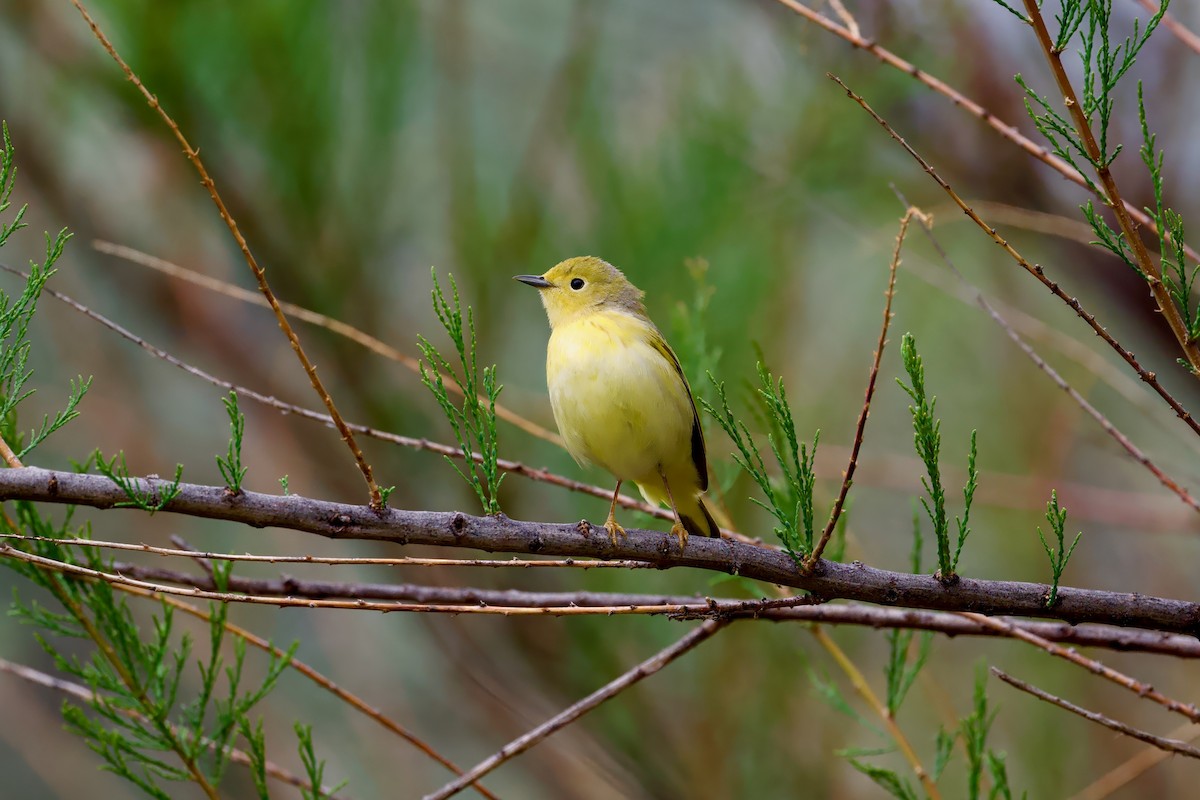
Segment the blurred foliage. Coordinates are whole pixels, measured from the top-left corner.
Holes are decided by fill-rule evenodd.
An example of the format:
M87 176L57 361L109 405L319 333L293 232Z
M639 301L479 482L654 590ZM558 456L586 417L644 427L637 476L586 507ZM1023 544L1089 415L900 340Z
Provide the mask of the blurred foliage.
M946 205L940 192L825 76L831 70L866 98L969 199L1076 217L1083 194L914 81L768 2L536 0L260 0L246 4L97 0L88 7L199 150L279 296L358 326L415 356L417 336L439 327L428 303L429 267L453 273L476 318L479 359L497 365L509 407L548 425L543 369L546 326L535 299L511 286L511 274L541 271L567 255L599 254L628 272L664 331L679 304L700 303L687 263L707 262L703 339L680 322L678 348L692 382L710 368L747 410L759 354L787 383L797 428L823 431L815 502L826 504L836 490L867 376L899 206L888 183L938 217L937 236L970 282L1045 324L1033 343L1074 385L1184 484L1200 485L1195 446L1166 412L1148 413L1054 343L1061 334L1090 349L1095 338ZM122 243L247 287L252 281L185 158L66 3L12 0L0 8L0 113L11 125L21 178L14 199L33 229L77 232L51 283L187 361L258 390L311 406L316 402L269 314L90 251L93 237ZM978 488L960 575L1045 581L1045 556L1036 530L1052 487L1090 541L1071 561L1071 584L1192 596L1198 523L1052 386L981 313L959 300L956 281L913 236L899 281L896 326L914 333L937 380L947 441L979 436ZM837 685L843 678L798 626L742 623L493 775L487 784L502 797L877 797L880 790L834 752L889 745L823 702L805 667ZM471 763L683 634L668 619L482 619L233 609L237 622L277 641L301 641L297 656L384 708L459 763ZM61 467L95 449L124 453L131 474L168 473L180 462L194 481L222 482L212 456L230 443L221 393L126 344L47 298L31 329L36 386L60 388L77 375L96 375L78 420L36 452L38 464ZM1032 134L1014 73L1048 97L1053 83L1022 25L991 4L902 1L850 4L865 33ZM897 718L929 768L943 760L947 731L979 705L969 667L980 659L1013 667L1050 690L1070 683L1073 699L1143 726L1158 724L1137 703L1013 643L937 639ZM853 496L845 557L905 569L922 464L914 456L898 347L888 350ZM295 743L294 720L312 721L314 745L353 797L413 796L445 778L436 765L286 674L263 704L266 743ZM1052 236L1008 214L1004 234L1078 296L1191 407L1198 399L1137 276L1112 256L1068 238L1069 224L1051 217ZM1007 760L984 759L983 784L1001 769L1032 797L1065 797L1140 747L989 686L990 747ZM0 675L0 706L22 726L0 725L0 768L14 797L136 797L61 730L57 698ZM321 329L300 332L345 416L386 430L447 441L453 433L415 375ZM333 432L245 405L245 488L316 496L365 502L358 474ZM1164 158L1165 202L1182 220L1200 219L1200 199L1183 191L1198 164L1196 56L1159 29L1134 65ZM339 570L337 580L402 580L512 587L752 594L766 590L697 573L377 570ZM470 510L476 499L438 458L363 443L393 506ZM172 518L170 529L207 549L383 556L395 550ZM601 519L605 503L512 478L499 499L513 518ZM763 536L772 519L749 501L754 485L729 467L730 444L710 425L709 447L724 505L741 530ZM1156 202L1135 151L1142 140L1137 115L1115 113L1108 140L1130 145L1112 168L1139 204ZM832 632L874 685L883 689L896 647L874 630ZM498 454L597 482L556 449L501 423ZM1190 767L1171 760L1112 797L1183 796L1191 789ZM1186 665L1106 653L1170 695L1193 688ZM161 538L163 516L79 514L107 538ZM0 652L13 660L52 668L24 628L0 625ZM38 236L15 236L4 252L13 264L42 257ZM943 780L959 787L970 777L961 745ZM907 776L900 757L888 752L870 764ZM1197 27L1197 8L1175 3L1183 20ZM303 774L298 755L279 752L284 765ZM947 484L967 482L947 465Z

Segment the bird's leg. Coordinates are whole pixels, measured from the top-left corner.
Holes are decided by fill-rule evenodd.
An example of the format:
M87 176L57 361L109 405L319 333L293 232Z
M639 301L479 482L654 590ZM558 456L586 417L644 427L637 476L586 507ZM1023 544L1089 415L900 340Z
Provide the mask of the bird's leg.
M671 508L674 515L675 521L672 527L671 533L678 537L681 553L686 545L688 534L675 503L665 472L660 467L659 474L663 481Z
M610 539L615 548L618 542L618 537L627 538L626 530L615 520L615 508L622 482L619 479L614 490L609 512L604 527L608 531Z

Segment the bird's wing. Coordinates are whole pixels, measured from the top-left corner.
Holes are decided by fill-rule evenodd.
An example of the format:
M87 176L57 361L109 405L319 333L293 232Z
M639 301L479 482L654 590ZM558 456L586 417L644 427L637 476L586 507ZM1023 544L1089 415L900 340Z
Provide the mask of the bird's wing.
M697 409L688 382L678 359L659 331L653 329L650 339L651 346L662 355L673 367L686 393L693 412L693 425L691 433L691 457L699 477L699 487L701 491L706 491L708 487L708 474L705 443Z

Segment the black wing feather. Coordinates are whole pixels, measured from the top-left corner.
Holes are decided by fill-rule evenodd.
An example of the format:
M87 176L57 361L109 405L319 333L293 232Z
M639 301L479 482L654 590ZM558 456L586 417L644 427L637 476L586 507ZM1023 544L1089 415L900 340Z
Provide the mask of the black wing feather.
M669 359L684 388L693 412L693 425L691 435L691 457L699 478L699 487L701 491L706 491L708 487L708 474L705 443L697 409L689 384L676 355L659 332L655 331L657 335L652 338L652 345Z

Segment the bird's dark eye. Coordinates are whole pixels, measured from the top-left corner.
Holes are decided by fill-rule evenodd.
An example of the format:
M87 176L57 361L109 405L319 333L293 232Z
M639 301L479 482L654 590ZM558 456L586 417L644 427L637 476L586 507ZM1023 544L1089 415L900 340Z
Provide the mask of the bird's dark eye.
M577 278L571 279L570 286L572 289L577 291L582 289L585 285L585 281L581 278Z

